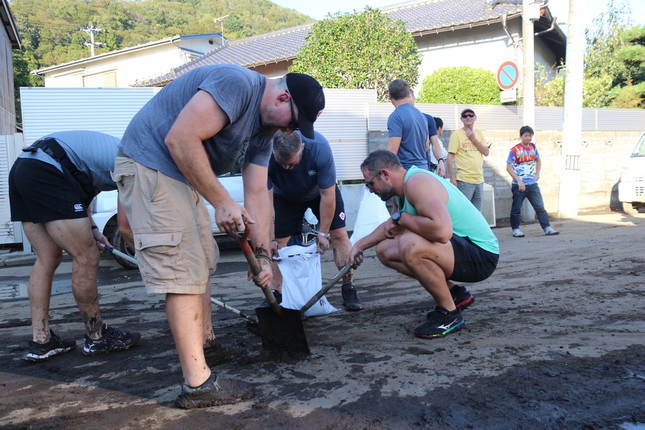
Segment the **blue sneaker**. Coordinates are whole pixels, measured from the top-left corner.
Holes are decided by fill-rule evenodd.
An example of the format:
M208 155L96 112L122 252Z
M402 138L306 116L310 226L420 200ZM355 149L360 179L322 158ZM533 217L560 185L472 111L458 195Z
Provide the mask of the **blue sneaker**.
M94 340L85 335L85 344L82 353L87 356L91 356L99 354L106 354L111 352L127 350L136 344L140 339L140 333L131 333L103 324L103 334L100 339Z

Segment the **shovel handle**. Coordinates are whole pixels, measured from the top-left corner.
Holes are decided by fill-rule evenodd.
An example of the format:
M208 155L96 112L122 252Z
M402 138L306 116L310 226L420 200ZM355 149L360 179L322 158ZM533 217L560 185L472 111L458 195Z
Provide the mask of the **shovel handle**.
M236 233L228 234L238 242L254 276L256 276L262 271L261 267L252 250L247 239L250 233L250 224L245 223L245 230L242 236ZM262 290L268 302L273 310L277 313L281 313L281 308L277 303L275 297L269 287L263 287Z
M351 268L351 264L346 264L333 278L329 280L327 284L317 293L302 307L300 311L302 315L308 310L338 282Z
M138 265L138 263L136 259L118 250L99 242L97 242L101 247L109 252L122 258L131 263Z

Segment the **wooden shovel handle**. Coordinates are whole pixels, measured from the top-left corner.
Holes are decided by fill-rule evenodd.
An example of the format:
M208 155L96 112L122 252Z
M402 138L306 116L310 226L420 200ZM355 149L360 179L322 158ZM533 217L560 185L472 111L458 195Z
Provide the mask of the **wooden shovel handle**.
M261 267L252 250L248 241L248 237L250 233L250 224L245 223L245 230L243 235L235 234L236 233L230 234L239 244L244 255L249 265L254 276L256 276L262 271ZM275 312L279 314L281 312L281 308L277 303L274 295L269 287L263 287L262 290L268 302Z

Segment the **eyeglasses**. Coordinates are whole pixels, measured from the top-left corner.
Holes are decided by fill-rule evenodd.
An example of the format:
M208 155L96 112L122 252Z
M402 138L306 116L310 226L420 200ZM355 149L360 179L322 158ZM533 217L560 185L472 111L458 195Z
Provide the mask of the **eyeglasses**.
M294 130L295 130L299 129L297 117L296 117L294 108L293 104L293 100L291 96L290 95L289 104L290 102L291 120L289 124L288 124L287 128ZM286 89L285 92L290 93Z
M370 179L371 180L365 182L365 185L368 189L373 190L374 180L383 172L379 171Z
M466 113L461 115L461 118L471 118L475 117L475 114L473 113Z

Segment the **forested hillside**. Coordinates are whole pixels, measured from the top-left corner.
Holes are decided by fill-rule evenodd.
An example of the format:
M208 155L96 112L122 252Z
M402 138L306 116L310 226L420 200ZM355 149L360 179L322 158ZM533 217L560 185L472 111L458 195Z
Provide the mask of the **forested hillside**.
M313 21L302 14L281 7L267 0L44 0L10 0L10 8L15 18L23 46L22 51L14 51L14 63L17 86L39 85L39 78L28 73L32 70L91 56L90 49L84 44L90 41L89 34L79 29L93 26L105 31L95 34L95 41L103 44L95 47L95 53L99 54L181 34L221 32L220 22L215 23L213 19L228 15L223 21L225 38L233 40Z

